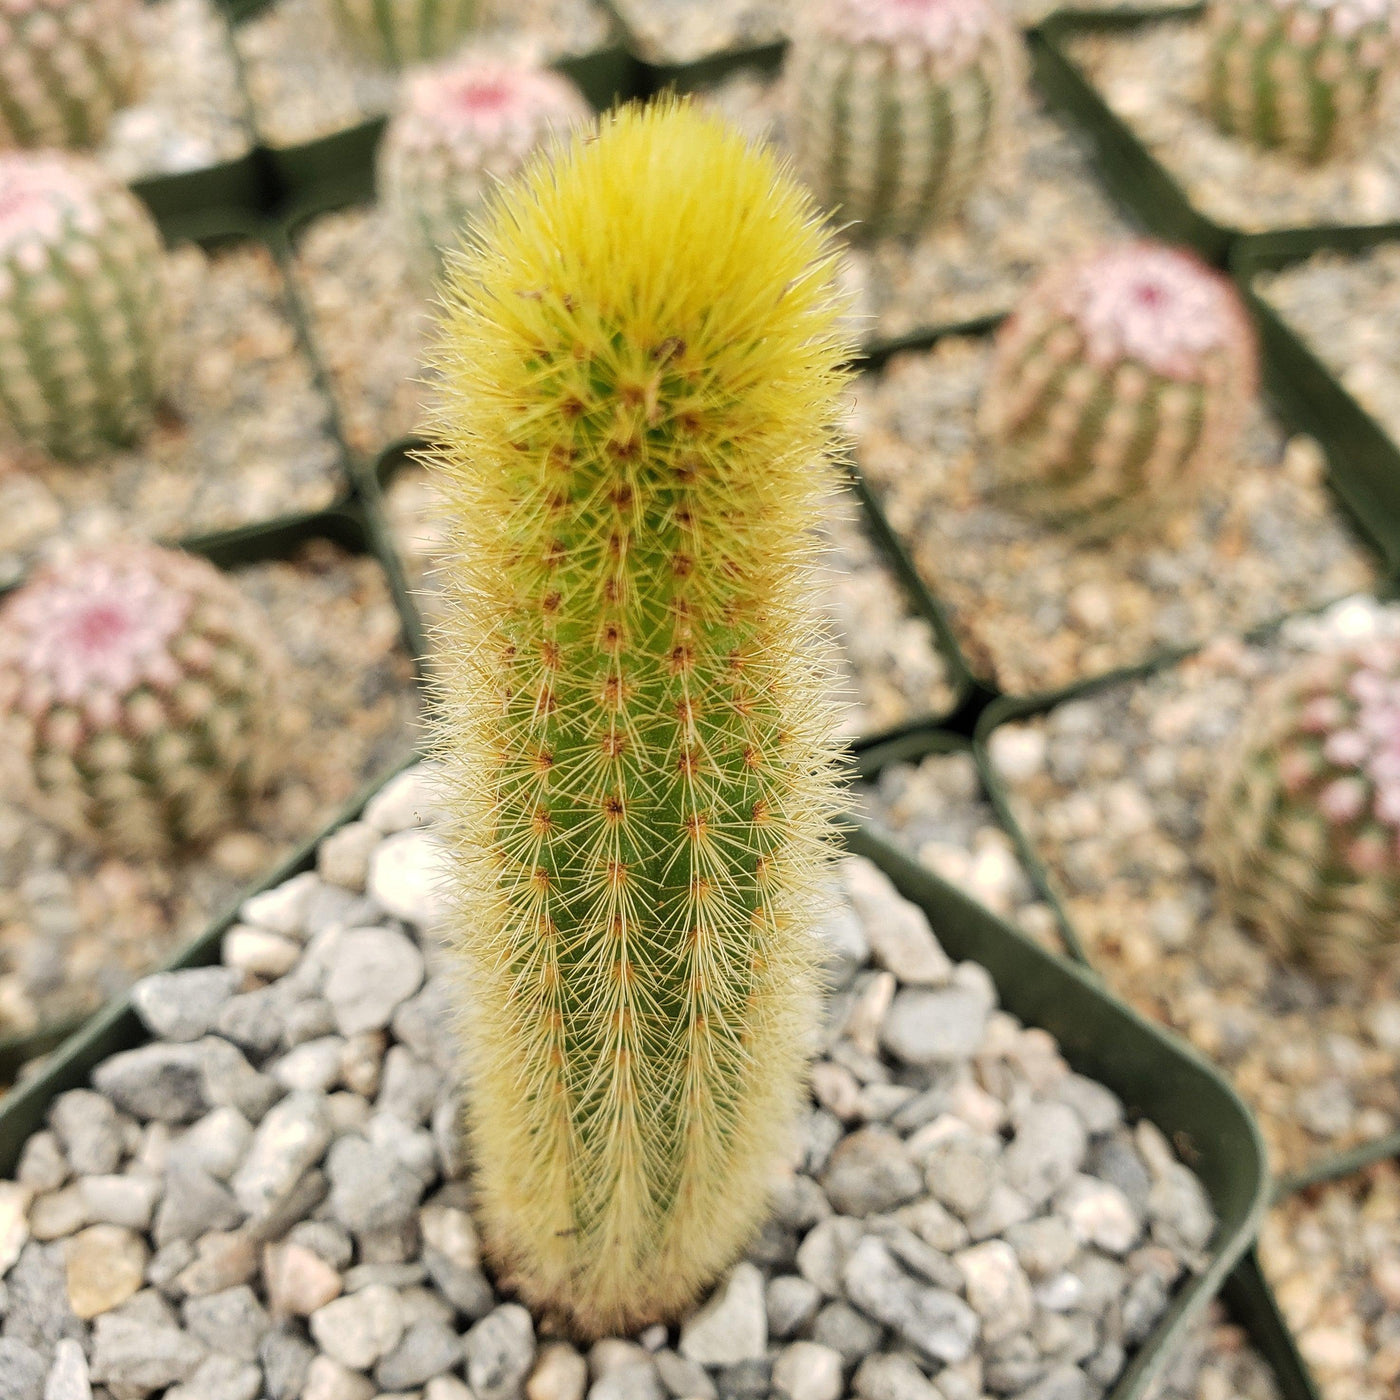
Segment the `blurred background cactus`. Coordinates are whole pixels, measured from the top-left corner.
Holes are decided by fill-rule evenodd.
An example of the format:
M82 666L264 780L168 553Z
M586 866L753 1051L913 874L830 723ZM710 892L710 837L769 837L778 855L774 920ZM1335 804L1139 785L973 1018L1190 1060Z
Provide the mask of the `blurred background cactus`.
M591 120L591 110L573 83L551 71L465 53L445 65L414 77L400 110L390 123L379 153L378 180L380 197L421 284L430 287L441 274L444 250L456 247L497 182L518 172L528 155L553 132L560 135Z
M140 81L139 28L141 0L23 0L0 6L0 147L90 147L101 141L113 112L135 99Z
M161 387L167 321L163 247L158 228L141 202L88 158L49 152L0 154L0 419L23 438L62 456L83 456L136 438L148 424Z
M738 1253L763 1213L770 1176L799 1104L814 992L812 933L834 795L831 758L837 724L816 589L815 531L831 484L822 466L839 413L845 344L830 252L817 210L772 154L692 106L665 104L606 116L599 132L535 160L489 211L479 242L450 272L439 360L445 383L439 468L448 530L439 670L465 984L469 989L470 1117L488 1240L505 1273L530 1301L584 1335L627 1331L677 1312Z
M1400 13L1391 0L1211 0L1208 12L1211 37L1206 78L1206 107L1222 130L1313 163L1354 150L1374 124L1386 85L1394 78L1400 56Z
M355 56L373 65L394 68L443 57L452 52L473 31L478 19L478 0L329 0L338 31Z
M1303 957L1328 974L1361 974L1400 940L1400 643L1378 639L1310 659L1257 696L1237 753L1212 801L1204 849L1235 913L1286 955Z
M280 652L257 607L205 559L151 545L113 544L42 568L0 610L0 760L8 769L6 790L25 794L40 814L77 836L123 854L161 857L186 842L202 841L236 821L246 800L261 790L278 762Z
M1024 509L1093 534L1143 522L1187 498L1206 467L1221 472L1249 410L1257 382L1256 347L1248 316L1231 284L1188 253L1163 245L1141 242L1121 245L1053 267L1030 289L999 333L983 404L983 424L994 440L996 484Z
M988 160L1019 81L1018 41L1009 18L995 0L819 0L799 9L786 68L788 130L799 167L820 201L858 239L911 235L956 213Z

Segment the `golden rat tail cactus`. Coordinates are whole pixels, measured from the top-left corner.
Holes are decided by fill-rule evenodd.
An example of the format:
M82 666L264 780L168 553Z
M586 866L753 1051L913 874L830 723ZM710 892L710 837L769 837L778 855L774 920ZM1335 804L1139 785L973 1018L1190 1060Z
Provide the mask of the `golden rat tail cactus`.
M536 156L490 208L471 246L449 270L441 345L440 484L448 520L447 599L438 662L460 905L456 934L468 979L469 1114L486 1234L498 1262L530 1302L585 1336L627 1330L676 1313L737 1254L763 1214L768 1178L798 1103L814 985L811 925L834 797L829 669L812 581L813 534L829 485L824 469L845 379L833 261L814 206L776 158L690 105L668 103L606 116L599 132Z

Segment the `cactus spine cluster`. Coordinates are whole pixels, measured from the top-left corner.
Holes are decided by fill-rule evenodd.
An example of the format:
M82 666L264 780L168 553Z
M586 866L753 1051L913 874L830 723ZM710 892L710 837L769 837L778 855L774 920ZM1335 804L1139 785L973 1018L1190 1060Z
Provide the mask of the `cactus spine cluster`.
M1206 848L1231 909L1284 954L1304 957L1327 974L1360 974L1400 940L1400 644L1393 639L1343 646L1308 661L1261 692L1248 720L1235 759L1211 801Z
M478 24L478 0L330 0L331 10L342 38L357 57L371 64L391 68L401 68L414 63L441 58L452 52Z
M824 206L835 212L856 239L911 235L956 213L985 165L1016 86L1018 67L1014 29L996 0L816 0L795 29L786 69L789 138L801 171Z
M5 0L0 5L0 147L90 147L101 141L113 112L136 98L140 77L139 0Z
M0 154L0 421L28 440L62 456L83 456L136 438L147 424L162 386L162 364L167 324L163 249L159 232L143 204L88 158L50 152Z
M1311 163L1354 151L1379 112L1382 96L1400 57L1400 10L1389 0L1211 0L1205 98L1207 109L1221 129L1267 147L1278 148Z
M1140 522L1186 499L1207 468L1218 469L1244 422L1256 385L1256 349L1246 312L1227 280L1181 250L1146 242L1121 245L1053 267L1032 287L999 332L983 405L983 424L994 441L997 485L1028 511L1094 534Z
M27 793L36 810L62 828L109 849L138 857L161 856L188 842L205 840L235 820L244 800L261 790L278 757L277 681L281 671L280 653L259 610L207 561L183 552L146 545L123 544L88 550L39 570L0 610L0 761L10 767L5 790Z
M421 283L432 285L441 274L444 250L456 247L496 183L516 173L533 150L550 136L588 123L592 111L573 83L554 72L467 54L413 79L402 108L389 124L381 147L378 169L380 198Z
M763 1212L770 1172L799 1102L814 979L811 929L833 798L835 713L811 552L830 484L823 466L839 411L846 344L831 254L816 208L775 157L698 108L669 103L614 113L552 154L540 153L490 207L477 241L449 272L438 362L446 388L436 435L448 533L438 665L459 900L458 941L467 974L469 1111L486 1237L498 1261L529 1300L583 1336L627 1331L677 1312L738 1253Z

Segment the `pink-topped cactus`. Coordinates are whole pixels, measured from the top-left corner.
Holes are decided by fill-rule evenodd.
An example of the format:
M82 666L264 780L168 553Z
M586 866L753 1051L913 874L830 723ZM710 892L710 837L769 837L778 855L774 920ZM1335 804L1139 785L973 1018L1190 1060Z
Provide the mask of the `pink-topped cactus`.
M1328 974L1358 974L1400 942L1400 641L1385 639L1344 647L1310 660L1258 695L1236 755L1210 805L1205 848L1231 908L1285 955L1300 955Z
M138 93L141 67L138 43L140 0L0 0L0 146L49 147L90 147L101 141L114 111L132 101Z
M998 0L818 0L799 9L786 69L789 135L799 168L822 203L848 225L852 238L910 235L957 212L984 167L1016 87L1018 38Z
M995 442L997 483L1030 512L1098 534L1147 519L1187 498L1207 468L1220 471L1248 414L1257 384L1255 337L1242 304L1229 282L1188 253L1164 245L1136 241L1053 267L1031 288L999 333L983 406L983 425Z
M450 63L422 73L411 81L402 108L390 123L379 155L379 196L421 283L431 286L441 274L444 252L458 245L496 183L516 173L534 149L551 137L589 123L592 115L585 98L569 80L552 71L468 53Z
M278 758L278 691L285 663L257 607L205 559L149 545L123 544L82 551L63 563L43 567L0 608L0 765L8 767L7 790L26 793L36 811L62 828L118 852L141 857L165 854L184 843L202 841L237 820L247 800L261 791Z
M167 318L163 245L154 221L136 197L87 157L47 151L0 154L0 420L22 437L62 456L87 456L107 445L129 443L147 425L161 388Z

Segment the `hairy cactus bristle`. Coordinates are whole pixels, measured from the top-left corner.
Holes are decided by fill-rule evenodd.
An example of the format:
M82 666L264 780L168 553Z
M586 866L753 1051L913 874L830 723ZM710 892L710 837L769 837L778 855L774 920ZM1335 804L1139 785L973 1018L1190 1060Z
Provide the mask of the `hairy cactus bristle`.
M412 80L404 105L388 125L378 159L379 196L420 281L431 286L441 274L444 251L456 247L498 182L518 172L528 155L552 134L561 134L591 121L592 112L576 86L552 71L466 54Z
M164 254L159 232L142 203L88 158L49 152L0 154L0 419L22 437L62 456L81 456L136 438L149 422L160 388L167 319Z
M1400 10L1392 0L1212 0L1207 14L1210 34L1205 87L1206 108L1222 130L1312 163L1354 151L1376 120L1386 88L1400 65Z
M475 29L478 19L478 0L329 0L339 34L356 56L370 63L394 69L448 55Z
M837 715L818 597L814 535L831 487L826 469L848 354L830 247L816 208L775 156L693 106L670 103L607 115L599 132L533 158L496 201L462 259L450 266L438 361L445 387L438 433L447 540L438 666L460 906L456 929L468 987L469 1118L489 1246L527 1298L583 1335L625 1331L677 1312L739 1252L764 1210L770 1171L799 1104L814 985L811 925L827 853Z
M114 111L136 99L140 83L140 0L8 0L0 5L0 146L49 147L91 147L101 141Z
M1230 283L1186 252L1143 242L1121 245L1056 266L1041 276L1000 330L983 402L983 425L995 442L997 485L1028 511L1094 533L1142 522L1188 499L1207 468L1217 469L1234 444L1253 400L1257 375L1255 342L1246 312Z
M1210 803L1205 849L1230 907L1283 954L1302 956L1327 974L1357 974L1395 950L1400 933L1400 641L1388 639L1338 647L1329 654L1311 658L1261 692L1253 706L1234 757Z
M820 0L805 9L795 30L785 72L789 135L799 168L824 206L837 214L854 239L910 235L957 212L985 165L1018 82L1019 68L1015 30L997 0Z
M178 550L124 543L86 551L41 569L0 608L0 760L10 769L6 791L25 793L38 813L78 836L124 854L151 857L211 836L236 819L245 800L261 791L278 758L278 683L283 667L280 651L257 607L207 561Z

